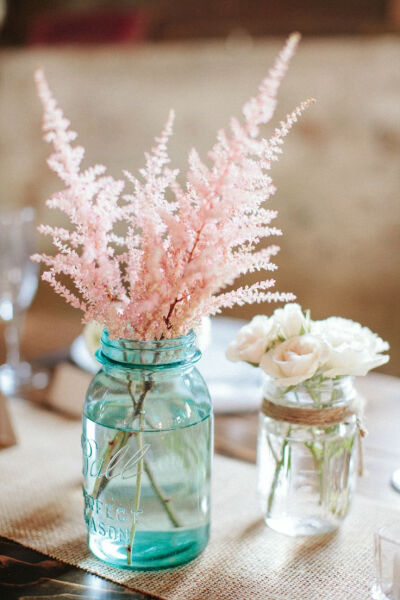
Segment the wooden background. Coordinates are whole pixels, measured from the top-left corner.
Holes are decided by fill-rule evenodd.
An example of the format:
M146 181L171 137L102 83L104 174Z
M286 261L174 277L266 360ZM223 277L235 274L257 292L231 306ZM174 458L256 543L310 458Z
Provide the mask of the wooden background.
M17 0L9 1L0 41L0 207L31 204L38 208L40 222L60 223L60 215L47 211L43 200L61 186L44 162L49 150L40 139L40 109L33 86L33 69L42 64L55 93L87 150L86 165L103 161L117 178L124 167L134 171L143 164L143 152L149 148L165 121L170 106L175 108L177 115L171 150L172 163L185 172L187 152L193 144L204 156L213 143L216 130L227 123L230 114L240 115L240 106L255 91L290 29L301 29L306 35L283 85L275 123L302 100L312 95L318 100L287 139L282 159L273 172L278 191L268 204L280 212L275 224L283 229L277 276L277 289L294 292L303 306L310 308L315 319L337 314L363 322L390 342L392 359L383 371L400 375L399 255L400 251L399 159L400 155L400 83L399 0L339 0L335 3L306 0L271 2L248 0L141 2L94 0L49 1ZM42 285L27 321L25 348L30 355L40 353L42 335L40 314L57 332L51 343L67 344L80 328L78 315L71 317L76 327L62 325L71 312ZM258 312L271 313L272 306L238 308L229 314L247 319ZM141 25L127 33L117 15L142 15ZM99 28L99 14L112 24L109 30ZM87 39L80 17L93 26ZM96 34L102 44L83 45Z

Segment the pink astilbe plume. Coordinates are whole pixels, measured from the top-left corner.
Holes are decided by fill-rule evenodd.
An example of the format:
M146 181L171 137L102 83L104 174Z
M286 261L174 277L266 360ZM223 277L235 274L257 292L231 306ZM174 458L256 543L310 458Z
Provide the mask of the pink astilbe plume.
M160 339L182 335L197 324L202 316L217 313L236 304L292 300L294 295L271 291L275 280L269 279L225 293L220 291L247 272L276 270L272 259L280 249L274 245L259 250L260 240L282 232L270 225L277 213L264 207L264 202L276 192L269 171L282 151L283 140L300 115L314 100L304 102L282 121L269 139L259 138L260 126L270 121L275 111L277 92L299 40L298 34L292 34L256 95L243 106L243 122L231 118L229 132L219 131L215 145L209 153L207 164L202 161L194 148L190 151L186 186L181 187L177 181L178 171L170 168L167 150L168 139L172 132L173 112L150 154L145 154L145 165L137 177L125 170L124 174L131 187L130 193L124 194L125 182L106 175L106 168L100 164L82 171L83 148L71 145L76 136L51 94L42 70L38 69L35 76L39 95L43 105L45 139L53 144L54 152L47 161L66 187L46 201L49 207L59 209L68 216L72 228L41 226L40 231L52 238L57 254L53 256L43 254L32 257L46 266L43 278L73 306L82 310L85 322L95 319L106 327L113 338L126 337L141 339ZM119 221L126 227L119 237L115 232ZM71 289L59 280L71 280Z

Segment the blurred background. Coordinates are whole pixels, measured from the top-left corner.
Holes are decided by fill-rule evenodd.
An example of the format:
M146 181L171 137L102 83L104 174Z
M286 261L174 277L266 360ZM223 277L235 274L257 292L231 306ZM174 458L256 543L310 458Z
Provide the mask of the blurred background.
M184 172L188 150L194 145L203 156L213 143L217 129L225 125L232 114L239 115L243 102L253 95L289 32L299 30L305 36L280 92L276 123L301 101L313 95L317 100L287 139L282 158L272 173L279 190L268 204L280 212L275 224L285 231L278 260L277 289L294 292L304 308L310 308L315 319L335 314L361 321L391 343L391 361L381 370L400 376L399 256L400 252L399 160L400 152L400 0L279 0L171 0L167 1L91 0L4 0L0 2L1 35L0 76L0 156L1 208L30 205L37 208L39 222L59 223L59 215L46 209L44 200L62 185L44 162L51 149L41 140L41 111L33 83L33 69L42 64L54 92L87 151L87 164L105 163L115 177L126 167L134 171L143 165L143 155L161 129L172 106L176 111L175 134L171 143L172 162ZM24 327L23 352L30 358L71 343L81 328L79 315L41 283ZM229 311L229 315L247 319L264 310L270 315L274 306L253 306ZM4 345L0 347L0 362L4 361ZM40 239L42 250L47 240Z

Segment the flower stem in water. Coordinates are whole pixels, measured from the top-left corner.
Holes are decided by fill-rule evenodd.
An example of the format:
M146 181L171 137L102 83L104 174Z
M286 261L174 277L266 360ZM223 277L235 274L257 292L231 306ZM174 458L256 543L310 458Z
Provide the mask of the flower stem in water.
M137 516L139 509L140 504L141 488L141 483L143 468L143 455L142 457L143 443L142 435L143 427L143 416L140 412L139 421L139 426L140 430L137 435L137 440L139 452L141 457L137 464L136 485L134 504L133 513L133 522L131 530L129 544L127 550L127 559L128 565L132 565L132 551L134 539L136 531Z
M171 522L174 527L180 527L180 523L175 515L173 510L169 503L169 499L165 498L160 487L157 483L151 469L149 462L144 458L143 451L143 444L144 412L143 408L145 399L147 394L153 387L153 381L150 379L145 382L144 389L136 405L132 395L131 397L135 408L133 418L134 420L139 414L139 430L137 434L137 441L140 458L137 465L135 497L133 511L133 522L131 530L129 544L127 548L127 559L128 565L132 565L132 558L133 546L137 525L137 516L140 506L141 489L143 468L144 468L154 492L167 514ZM130 386L128 384L128 390L131 396Z
M162 503L169 518L171 522L174 527L180 527L181 525L172 508L170 504L169 499L164 496L162 491L156 481L150 465L148 461L144 457L143 461L144 465L144 469L156 495Z
M290 437L292 427L290 425L289 427L282 445L281 452L281 456L280 460L276 461L275 469L273 478L268 498L267 505L267 512L268 516L269 516L273 506L276 490L278 483L280 474L283 467L285 463L286 457L286 449L289 443L289 435ZM290 464L288 464L288 472L290 468ZM275 452L271 453L276 457ZM268 441L270 445L270 442L268 437Z

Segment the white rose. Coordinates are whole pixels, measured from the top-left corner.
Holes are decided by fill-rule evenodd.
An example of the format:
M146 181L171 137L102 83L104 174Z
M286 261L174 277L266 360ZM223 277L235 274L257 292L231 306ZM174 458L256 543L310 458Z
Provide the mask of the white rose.
M303 334L307 331L309 325L300 305L296 303L288 303L284 307L275 310L272 318L273 318L277 328L278 335L286 339Z
M324 375L328 377L334 377L347 375L358 376L364 376L372 369L384 364L389 360L389 356L380 354L389 349L389 344L383 340L369 329L351 320L338 317L332 317L322 321L317 321L312 324L312 332L324 341L329 351L329 355L324 367Z
M282 387L286 387L298 384L312 377L325 361L327 357L327 351L325 345L317 338L309 334L293 337L277 345L266 353L262 358L260 362L260 367L270 376L274 379L277 386Z
M229 345L226 351L227 358L232 361L244 361L258 365L267 348L276 337L275 326L272 318L260 315L254 317L251 321L240 329L235 338Z

